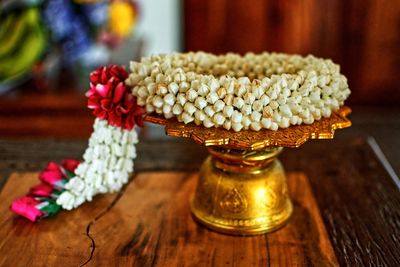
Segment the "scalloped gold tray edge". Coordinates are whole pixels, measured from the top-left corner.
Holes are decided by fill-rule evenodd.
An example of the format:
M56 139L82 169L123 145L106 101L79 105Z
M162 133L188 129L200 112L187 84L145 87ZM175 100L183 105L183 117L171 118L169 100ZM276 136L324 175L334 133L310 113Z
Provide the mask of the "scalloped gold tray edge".
M145 116L144 120L156 124L165 125L166 134L170 136L191 138L198 143L207 146L222 146L233 149L257 150L272 147L298 147L310 139L332 139L336 130L346 128L351 126L351 121L346 117L351 113L351 109L347 106L343 106L338 110L334 112L329 118L323 118L309 125L305 124L293 126L275 131L264 129L259 131L245 130L236 132L222 128L207 128L203 126L198 126L193 123L186 124L179 122L175 119L167 119L155 114L149 114Z

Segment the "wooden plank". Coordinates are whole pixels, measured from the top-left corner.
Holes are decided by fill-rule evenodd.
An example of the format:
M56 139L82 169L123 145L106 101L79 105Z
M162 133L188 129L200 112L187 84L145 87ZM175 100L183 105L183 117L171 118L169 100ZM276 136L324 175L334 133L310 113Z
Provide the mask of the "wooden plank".
M32 186L38 183L37 173L13 173L1 192L0 197L0 266L78 266L82 264L90 258L92 242L86 233L87 226L112 203L117 196L116 194L112 194L97 197L95 202L82 205L82 207L71 212L64 211L59 213L56 217L46 219L38 223L33 223L10 212L9 207L13 199L25 195L28 189Z
M288 173L289 189L295 205L295 210L290 223L280 230L270 234L250 237L237 237L219 234L205 229L194 222L189 211L189 199L194 190L197 174L176 172L139 173L132 182L118 195L113 194L97 197L94 202L85 204L79 209L69 212L63 211L56 217L35 224L16 216L7 210L12 199L24 193L28 187L37 181L36 173L12 174L0 196L0 217L3 222L0 229L0 266L39 266L45 263L49 266L74 266L82 264L88 259L91 266L238 266L265 266L269 265L308 266L312 264L318 266L337 266L337 261L306 177L300 173Z
M285 149L280 158L287 171L300 171L305 173L310 183L327 231L334 245L334 249L340 265L349 266L371 265L376 266L400 266L400 243L398 238L400 234L400 192L365 138L355 137L351 129L339 133L335 139L309 142L298 149ZM0 186L12 171L37 171L44 167L47 161L52 160L59 161L66 157L80 157L88 141L68 141L38 140L20 141L0 140L0 177ZM138 146L138 157L135 161L135 168L138 172L159 171L196 171L206 155L205 149L188 140L178 139L155 139L153 131L152 140L144 136ZM392 155L396 156L397 140L392 139L396 132L396 124L392 123L391 135L382 129L383 136L379 143L386 144L386 148L392 146ZM399 165L396 157L390 159L395 171L399 173ZM159 151L168 151L168 158ZM381 124L376 124L373 128L379 129Z

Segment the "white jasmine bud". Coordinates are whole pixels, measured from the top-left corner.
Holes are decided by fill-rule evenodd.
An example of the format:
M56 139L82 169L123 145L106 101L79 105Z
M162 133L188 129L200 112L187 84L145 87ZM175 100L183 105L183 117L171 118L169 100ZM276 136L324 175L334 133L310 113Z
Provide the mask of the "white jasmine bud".
M210 104L214 104L219 98L217 94L215 92L211 92L211 93L207 95L206 99Z
M258 111L253 111L251 114L251 120L254 122L259 122L262 116L261 113L257 112Z
M209 117L207 117L203 120L203 124L206 128L210 128L214 126L214 124Z
M232 115L234 110L235 109L231 106L226 105L223 109L223 113L225 117L230 118Z
M245 115L250 115L252 111L251 106L249 105L244 104L241 110L241 112Z
M251 123L251 122L250 118L246 115L244 116L243 116L242 120L242 124L245 129L248 129Z
M221 100L217 100L214 104L214 109L217 113L218 112L224 109L225 103Z
M212 120L216 126L220 126L221 125L225 122L225 118L222 113L218 112L216 113L215 113Z
M208 106L204 108L205 115L206 113L207 115L207 116L211 118L214 114L215 112L214 108L212 106Z
M201 110L202 109L207 106L207 101L202 97L197 97L195 101L195 106L199 109Z
M263 117L268 118L272 118L273 114L273 109L269 106L265 106L267 107L264 107L263 111L262 115L263 113Z
M276 122L272 122L270 128L268 128L274 131L278 130L278 128L279 128L277 123Z
M323 107L321 112L323 117L330 117L331 115L331 110L329 108Z
M190 88L190 84L188 82L184 81L180 83L179 84L179 91L181 92L185 92Z
M276 111L274 111L272 119L274 120L272 121L279 123L281 121L282 117L280 113Z
M237 109L241 109L242 108L244 104L244 100L243 99L239 97L235 97L233 100L233 106L237 108Z
M178 93L179 89L179 87L177 83L173 82L169 84L168 87L168 92L173 93L171 94L176 95Z
M194 115L193 114L196 110L196 108L192 103L188 102L186 102L184 106L184 111L190 115Z
M181 82L186 80L186 76L182 73L179 73L175 74L174 78L175 82Z
M163 100L161 96L158 95L154 97L152 101L153 105L157 108L161 108L163 104Z
M289 119L286 117L282 117L281 121L278 123L279 127L284 128L290 127L289 126Z
M261 99L261 98L264 94L264 89L260 86L256 85L258 86L254 86L252 89L252 96L253 94L256 99Z
M186 97L188 101L193 102L195 101L198 95L196 91L192 89L189 89L186 93Z
M172 113L175 115L180 115L183 111L183 107L179 104L175 104L172 109Z
M273 100L273 101L270 102L269 107L270 107L274 110L276 110L279 106L278 102L277 102Z
M243 114L235 110L232 115L232 122L237 123L241 123L243 115Z
M285 105L281 105L279 108L280 112L284 115L288 117L291 117L292 115L292 113L288 105L284 104Z
M208 94L209 90L209 89L206 85L202 84L203 85L200 85L198 90L198 94L202 96L206 96Z
M167 119L169 119L173 117L174 115L174 114L170 112L171 113L165 113L164 111L164 117Z
M269 104L270 102L270 98L266 95L264 94L261 98L260 100L263 106L265 106Z
M161 85L157 85L156 88L156 94L162 96L168 93L168 89L165 86Z
M255 130L253 131L258 131L262 128L260 122L252 122L250 125L250 129Z
M314 103L320 100L320 93L316 92L312 92L310 95L310 98L308 98L312 101L310 102L314 102Z
M191 115L185 112L182 114L182 119L185 124L187 124L193 121L194 119Z
M245 86L241 84L242 85L238 85L235 89L234 92L237 97L242 97L246 92L246 88Z
M263 118L261 119L261 123L263 127L263 128L270 129L272 121L270 118Z
M172 106L167 104L164 104L162 108L163 108L163 112L164 114L171 113L172 109Z
M155 82L159 84L164 83L165 81L165 77L162 73L158 73L156 76Z
M257 100L253 102L252 108L254 111L261 112L263 109L263 105L261 101L262 100Z
M206 117L205 113L204 112L200 110L196 110L194 114L196 120L201 121L203 121Z
M225 97L227 93L225 88L221 87L219 88L218 88L216 92L217 92L217 94L220 99L224 99L224 97Z
M220 86L220 84L218 80L213 78L214 79L211 79L209 83L209 87L212 92L216 91Z
M247 77L241 77L238 79L238 83L244 85L249 84L251 83L249 78Z
M165 96L164 97L164 102L169 105L172 106L175 104L175 96L171 93L170 93Z
M147 102L145 109L146 107L146 112L149 113L155 112L153 111L155 110L153 105L148 103Z
M239 132L243 127L243 126L240 122L238 123L233 122L232 124L232 128L235 132Z
M312 124L314 122L314 118L310 116L311 117L304 118L303 121L305 124Z
M146 100L143 98L138 98L137 100L137 104L141 106L144 106L146 104Z
M147 97L149 93L148 94L148 89L146 87L142 86L140 86L137 92L137 96L142 97L140 98L145 98Z
M232 125L231 121L227 120L226 119L223 125L223 126L226 130L230 130L232 126Z
M227 94L224 99L225 104L228 105L232 105L233 103L234 96L230 94Z
M255 100L255 96L248 92L248 93L245 94L244 99L245 103L251 105L253 104Z
M177 101L182 107L186 102L187 100L185 94L183 93L179 93L177 96Z

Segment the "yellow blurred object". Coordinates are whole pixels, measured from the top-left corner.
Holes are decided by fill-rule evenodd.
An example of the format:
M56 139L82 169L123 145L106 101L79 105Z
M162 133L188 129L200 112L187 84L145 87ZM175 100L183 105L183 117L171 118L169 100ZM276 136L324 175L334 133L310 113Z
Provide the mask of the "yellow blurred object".
M121 37L125 37L130 34L136 21L136 12L133 5L127 2L115 1L110 4L109 23L109 27L112 32Z

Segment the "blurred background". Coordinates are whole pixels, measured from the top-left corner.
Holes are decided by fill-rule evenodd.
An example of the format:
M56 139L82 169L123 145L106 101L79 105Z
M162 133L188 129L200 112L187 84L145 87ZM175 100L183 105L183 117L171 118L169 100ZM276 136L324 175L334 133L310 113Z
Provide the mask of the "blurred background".
M78 0L2 0L0 4L0 137L24 138L29 137L86 138L90 135L93 118L87 108L84 93L88 87L88 73L98 66L112 63L123 64L149 54L201 50L215 53L236 52L240 53L270 51L305 54L331 58L342 66L342 71L348 78L352 93L347 103L353 108L353 129L344 131L344 135L354 134L373 135L379 140L393 140L386 145L388 150L397 150L400 146L400 1L384 0L318 0L292 1L252 0L116 0L112 1ZM158 128L149 135L163 136L163 130Z

